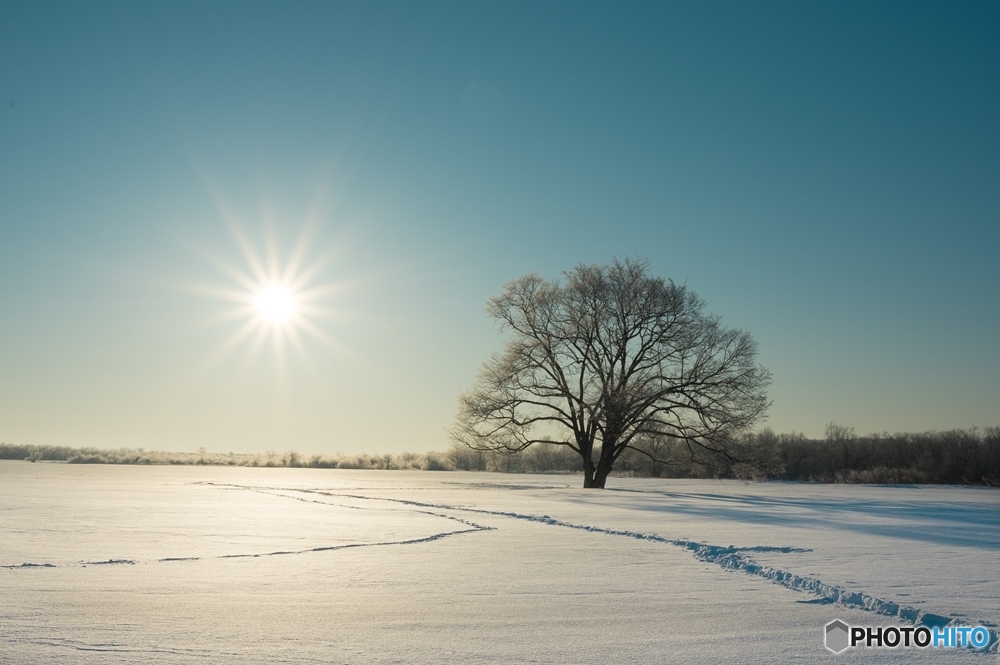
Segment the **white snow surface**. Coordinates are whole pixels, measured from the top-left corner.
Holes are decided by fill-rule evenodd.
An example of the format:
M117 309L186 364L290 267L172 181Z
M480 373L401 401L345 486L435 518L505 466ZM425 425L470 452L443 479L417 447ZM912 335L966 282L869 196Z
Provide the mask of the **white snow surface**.
M911 625L915 622L988 626L995 637L1000 610L1000 491L987 488L831 485L611 478L607 490L583 490L581 476L437 472L78 465L0 460L0 663L787 663L840 662L999 663L995 643L991 650L853 648L835 656L823 647L823 626L835 618L859 626Z

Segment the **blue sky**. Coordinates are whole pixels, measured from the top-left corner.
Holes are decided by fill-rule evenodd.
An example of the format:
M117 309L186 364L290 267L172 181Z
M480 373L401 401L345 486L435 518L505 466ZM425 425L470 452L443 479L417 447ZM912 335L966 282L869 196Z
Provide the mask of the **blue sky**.
M995 3L431 3L0 3L0 442L225 451L376 452L445 449L458 393L470 385L481 362L503 343L482 307L507 281L530 271L553 277L577 264L647 256L655 273L689 285L729 325L751 331L774 378L767 427L819 436L830 421L871 433L999 425L1000 407L1000 6ZM237 337L247 319L219 294L253 273L240 239L272 269L288 265L298 241L316 299L298 346Z

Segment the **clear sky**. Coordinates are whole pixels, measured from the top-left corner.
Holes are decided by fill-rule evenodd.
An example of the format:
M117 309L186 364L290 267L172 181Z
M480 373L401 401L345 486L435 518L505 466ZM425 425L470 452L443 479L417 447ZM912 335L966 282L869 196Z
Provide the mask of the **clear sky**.
M829 421L868 433L1000 425L1000 4L993 2L682 3L406 2L49 3L0 1L0 442L217 451L382 452L444 450L459 395L502 339L482 308L506 281L532 271L554 278L578 262L601 263L626 255L648 257L656 274L687 284L730 326L750 330L774 379L767 427L819 437ZM255 283L292 277L301 295L296 325L262 326L253 306Z

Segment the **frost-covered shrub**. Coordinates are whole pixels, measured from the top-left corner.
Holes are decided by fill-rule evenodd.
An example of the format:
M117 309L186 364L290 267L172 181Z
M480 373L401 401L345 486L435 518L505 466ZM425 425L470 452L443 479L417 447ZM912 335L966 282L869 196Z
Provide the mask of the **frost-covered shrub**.
M424 462L422 466L422 470L433 471L449 471L455 468L446 454L435 452L429 452L424 457Z
M346 469L368 469L372 468L371 458L366 453L351 457L345 457L340 460L337 465L337 468Z

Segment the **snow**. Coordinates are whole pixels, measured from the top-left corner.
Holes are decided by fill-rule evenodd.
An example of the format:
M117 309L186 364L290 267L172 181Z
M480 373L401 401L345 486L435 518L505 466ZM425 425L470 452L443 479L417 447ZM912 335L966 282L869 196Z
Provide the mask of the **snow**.
M836 657L823 647L823 626L837 617L851 625L912 625L913 620L989 626L994 635L1000 616L1000 492L984 488L856 486L612 478L606 491L582 490L580 477L429 472L76 465L4 461L0 471L0 663L224 663L261 662L320 663L805 663L833 657L849 662L997 663L997 654L960 649L850 649Z

